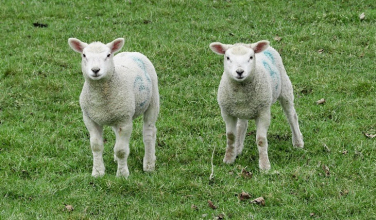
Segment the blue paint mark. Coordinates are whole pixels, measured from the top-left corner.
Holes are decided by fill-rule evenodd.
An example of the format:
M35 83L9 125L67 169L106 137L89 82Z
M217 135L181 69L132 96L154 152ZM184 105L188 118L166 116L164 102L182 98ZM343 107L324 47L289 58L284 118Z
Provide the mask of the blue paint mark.
M132 58L143 71L145 76L146 77L147 81L151 82L151 80L149 74L147 73L146 68L144 62L140 59L136 57L132 57Z
M269 58L273 65L274 63L275 65L275 61L273 56L271 52L267 50L266 50L263 52L266 57Z
M267 59L268 60L263 60L262 62L265 68L269 73L275 85L275 91L278 91L279 88L280 78L279 72L277 68L276 67L275 57L273 55L272 51L268 50L265 50L263 53Z
M264 60L265 61L262 61L263 64L265 68L269 73L272 78L273 81L277 83L274 84L276 84L275 86L275 90L278 90L279 84L279 74L274 70L273 69L269 64L269 63Z
M140 103L140 107L142 107L146 104L147 100L144 101Z
M151 90L150 92L151 79L149 75L146 70L146 67L143 61L140 59L136 57L131 57L136 63L138 66L143 72L144 73L142 77L142 75L138 75L135 79L134 84L134 88L136 89L138 88L140 96L144 99L143 100L139 105L139 107L142 107L147 103L148 99L149 94L150 96ZM146 83L145 81L144 79L146 79Z
M267 63L264 59L263 64L266 70L268 70L268 71L270 74L270 76L275 77L276 77L277 74L271 67L268 63L268 61Z

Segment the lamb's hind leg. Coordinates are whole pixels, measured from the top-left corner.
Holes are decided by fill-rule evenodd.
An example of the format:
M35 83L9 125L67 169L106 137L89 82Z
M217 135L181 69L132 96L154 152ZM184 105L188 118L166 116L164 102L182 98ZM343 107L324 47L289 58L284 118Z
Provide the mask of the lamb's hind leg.
M113 129L116 135L116 141L114 149L114 157L118 164L117 172L116 176L119 177L123 177L127 178L129 176L129 172L127 164L127 159L129 155L130 150L129 149L129 143L132 130L133 126L131 118L128 123L123 124L119 126L114 126Z
M104 147L103 138L103 127L100 126L84 115L83 119L86 126L90 134L90 143L93 155L93 163L92 176L96 177L103 176L105 173L105 168L103 160L103 151Z
M290 125L290 126L292 133L292 142L294 147L302 148L304 147L304 143L302 134L299 127L298 121L298 117L295 110L293 100L293 98L281 98L280 101L282 107Z
M145 116L144 115L143 134L143 140L145 148L145 154L143 160L143 170L148 172L150 171L154 171L155 169L156 156L155 155L155 150L156 134L157 130L155 124L155 120L151 120L149 117Z
M159 106L158 102L152 102L149 107L147 111L144 113L143 124L143 140L145 148L145 154L143 160L143 170L147 172L153 171L155 170L155 166L156 158L155 151L156 135L157 129L155 125L157 120L159 110ZM158 93L153 94L157 94L158 96Z

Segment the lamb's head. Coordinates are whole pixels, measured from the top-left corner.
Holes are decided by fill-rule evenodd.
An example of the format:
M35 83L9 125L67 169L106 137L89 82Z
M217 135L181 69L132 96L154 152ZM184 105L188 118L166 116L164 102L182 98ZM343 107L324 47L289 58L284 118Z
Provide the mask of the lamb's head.
M88 44L79 40L75 38L69 38L68 43L72 49L82 55L82 71L85 77L92 80L97 80L108 77L113 73L114 69L114 63L113 58L114 54L122 48L124 44L124 38L119 38L107 44L104 44L100 42L95 42Z
M237 44L231 45L227 44L223 44L219 42L215 42L210 44L210 49L215 53L220 55L224 55L224 72L232 79L236 81L241 82L246 80L250 78L254 72L256 61L255 54L264 51L269 45L269 41L261 41L251 44Z

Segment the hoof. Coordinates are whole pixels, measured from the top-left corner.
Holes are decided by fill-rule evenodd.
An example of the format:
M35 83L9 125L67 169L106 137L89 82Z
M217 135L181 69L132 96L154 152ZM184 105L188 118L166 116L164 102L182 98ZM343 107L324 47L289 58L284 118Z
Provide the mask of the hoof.
M227 147L226 150L225 156L223 160L223 162L227 164L231 164L234 163L237 155L237 150L232 147Z
M143 170L146 172L151 172L155 170L155 165L156 157L155 156L151 158L153 159L146 159L144 156L143 163Z
M294 143L293 146L297 148L304 148L304 142L297 142L299 143Z
M118 169L117 172L116 177L119 177L128 178L129 174L129 173L128 169L123 169L125 168L121 169Z
M235 161L236 157L231 157L225 156L225 158L223 160L224 163L229 164L233 164Z
M268 161L261 161L260 159L259 164L259 166L260 170L265 171L269 171L271 168L270 162Z
M98 164L100 165L95 165L93 166L92 175L94 177L99 177L104 176L105 172L105 169L104 164Z
M92 175L92 176L98 178L96 177L100 177L104 176L105 172L104 171L100 172L96 171L98 170L93 170Z
M242 151L237 151L237 155L236 153L237 157L241 155L242 153Z
M146 172L153 172L155 169L155 165L153 164L147 164L145 165L144 163L143 168L143 170Z

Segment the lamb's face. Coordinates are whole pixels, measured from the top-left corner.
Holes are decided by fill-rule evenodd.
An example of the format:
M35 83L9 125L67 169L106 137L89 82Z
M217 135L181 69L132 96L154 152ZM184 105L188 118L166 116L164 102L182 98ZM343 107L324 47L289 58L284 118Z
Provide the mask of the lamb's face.
M93 80L98 80L109 76L113 73L114 69L114 63L113 58L114 54L122 48L124 44L124 38L119 38L107 44L104 44L100 42L95 42L88 45L87 43L83 42L78 39L74 38L69 38L68 41L69 46L76 52L81 53L82 59L82 71L86 78Z
M224 55L224 71L228 76L236 81L242 82L250 78L250 77L254 71L256 65L255 54L259 53L265 50L269 45L269 41L264 40L251 44L241 44L241 43L233 45L227 44L223 44L219 42L214 42L209 45L210 49L215 53L219 55Z
M240 45L234 45L236 46L232 47L225 52L224 57L224 72L230 77L236 81L241 82L249 78L255 65L255 53L253 49L251 48Z
M103 44L98 42L96 42L89 45L83 50L82 55L82 72L88 77L93 80L98 80L104 78L109 74L111 74L114 68L113 55L111 52L110 48Z

